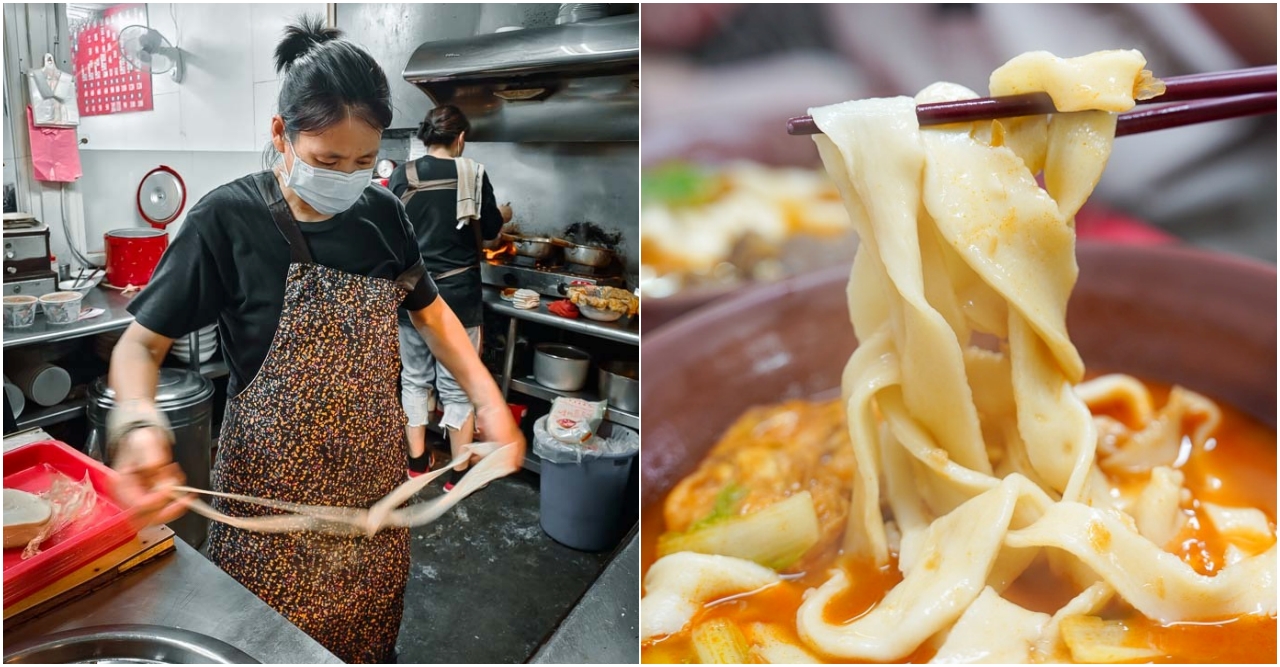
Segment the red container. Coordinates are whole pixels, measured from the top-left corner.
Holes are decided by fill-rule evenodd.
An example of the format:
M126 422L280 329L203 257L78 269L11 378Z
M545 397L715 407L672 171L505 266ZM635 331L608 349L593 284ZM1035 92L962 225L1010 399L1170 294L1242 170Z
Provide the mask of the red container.
M48 491L57 471L78 482L83 480L87 471L98 497L91 515L61 530L42 543L40 553L23 561L21 548L4 549L4 607L8 606L42 589L131 539L136 533L129 522L127 513L111 500L110 487L119 474L61 442L45 441L25 445L4 454L4 487L34 493Z
M155 269L168 245L168 235L166 231L158 229L135 229L112 230L104 235L104 242L106 258L106 268L105 283L120 288L131 286L141 287L149 282Z

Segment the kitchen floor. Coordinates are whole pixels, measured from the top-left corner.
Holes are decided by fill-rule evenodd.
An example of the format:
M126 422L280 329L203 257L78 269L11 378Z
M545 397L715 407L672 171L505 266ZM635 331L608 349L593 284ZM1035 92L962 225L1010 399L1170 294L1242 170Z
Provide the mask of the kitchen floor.
M520 663L529 659L603 570L611 553L583 553L558 544L544 533L539 523L539 476L523 470L515 475L497 480L460 503L437 522L412 530L410 578L406 592L405 612L397 647L399 663ZM440 481L419 494L428 499L443 493Z

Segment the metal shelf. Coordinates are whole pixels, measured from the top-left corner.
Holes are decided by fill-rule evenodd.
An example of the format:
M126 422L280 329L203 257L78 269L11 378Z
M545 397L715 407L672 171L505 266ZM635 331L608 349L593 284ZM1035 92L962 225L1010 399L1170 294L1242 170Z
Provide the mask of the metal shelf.
M549 388L540 384L532 377L512 378L510 382L510 388L521 393L548 401L552 401L557 397L577 398L589 401L596 401L601 400L592 392L568 392ZM606 420L637 430L640 428L638 415L620 410L612 406L607 406L605 416Z
M86 398L76 398L45 408L33 410L29 412L24 411L23 415L16 419L16 426L19 431L50 426L72 420L85 415ZM203 376L210 379L215 379L229 374L229 368L225 361L215 360L200 366L200 371Z
M45 408L25 412L15 420L18 431L45 427L74 419L83 415L86 402L84 398L71 400Z

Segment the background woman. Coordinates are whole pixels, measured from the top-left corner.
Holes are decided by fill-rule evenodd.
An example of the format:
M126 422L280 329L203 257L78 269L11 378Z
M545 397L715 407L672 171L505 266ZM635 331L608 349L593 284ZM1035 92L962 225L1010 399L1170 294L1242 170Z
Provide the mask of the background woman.
M212 479L213 490L309 504L366 508L404 481L403 417L396 392L398 361L397 309L404 307L416 331L474 400L479 428L487 440L524 443L492 378L475 353L465 331L424 270L417 243L400 202L369 182L383 131L392 119L388 82L381 68L368 54L313 18L287 29L275 55L281 83L277 114L272 120L272 144L282 157L273 168L223 185L202 199L191 211L148 286L129 306L136 319L114 350L109 379L120 404L107 427L116 467L125 474L118 495L153 522L169 522L186 509L165 490L183 478L170 456L171 435L154 401L159 366L175 338L217 321L230 369L229 396ZM388 661L392 656L401 619L409 558L407 529L386 530L367 538L306 533L256 534L214 523L209 534L208 555L219 566L346 662ZM214 508L232 515L249 516L269 511L220 499Z
M426 156L395 169L388 186L402 200L415 230L425 269L435 282L441 296L466 329L470 340L477 352L481 347L483 315L481 274L478 269L483 241L497 237L504 223L510 221L513 213L508 205L498 206L485 167L462 156L470 123L463 113L455 107L447 104L430 110L417 134L429 151ZM423 343L403 310L400 319L402 370L402 399L407 418L406 434L409 443L411 476L426 471L429 460L425 441L429 412L431 388L433 381L443 409L442 424L447 430L454 459L473 438L474 422L472 401L449 369ZM454 469L445 489L451 489L468 465Z

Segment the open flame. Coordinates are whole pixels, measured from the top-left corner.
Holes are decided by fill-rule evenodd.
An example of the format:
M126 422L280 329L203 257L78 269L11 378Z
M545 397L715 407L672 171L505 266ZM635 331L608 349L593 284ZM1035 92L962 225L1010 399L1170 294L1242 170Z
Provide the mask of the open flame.
M494 248L482 248L482 252L485 260L495 260L515 255L515 244L504 239L502 244Z

